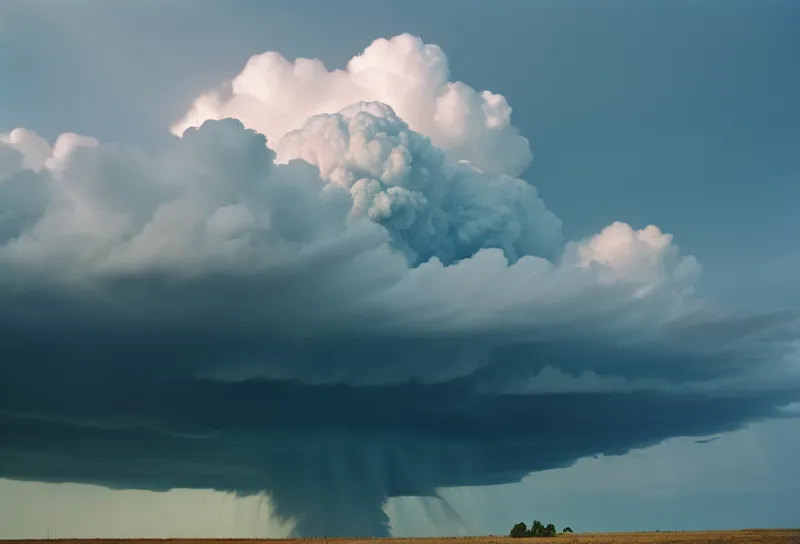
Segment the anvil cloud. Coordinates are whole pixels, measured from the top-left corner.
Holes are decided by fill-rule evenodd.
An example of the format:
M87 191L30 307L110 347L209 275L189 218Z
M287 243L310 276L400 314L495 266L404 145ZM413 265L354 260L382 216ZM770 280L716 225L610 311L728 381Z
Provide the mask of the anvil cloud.
M533 157L528 142L511 123L511 110L503 97L449 81L447 59L439 48L407 35L374 42L344 70L329 72L318 60L287 61L275 52L254 57L226 88L201 95L173 129L176 139L151 154L65 133L53 145L24 128L0 135L0 442L0 477L99 483L113 487L156 489L194 487L271 494L277 515L292 520L297 534L382 535L389 531L382 505L389 496L434 494L439 487L512 482L533 471L571 464L582 456L618 453L680 435L708 435L764 418L790 416L783 407L800 400L797 317L787 312L748 314L718 307L697 294L700 266L657 227L615 223L581 241L563 242L560 221L520 175Z

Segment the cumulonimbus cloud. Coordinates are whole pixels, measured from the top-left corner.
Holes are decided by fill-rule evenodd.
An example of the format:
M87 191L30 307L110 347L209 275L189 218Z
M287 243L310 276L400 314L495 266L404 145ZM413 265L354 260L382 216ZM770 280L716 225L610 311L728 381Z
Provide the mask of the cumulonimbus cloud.
M297 534L385 534L388 529L381 505L388 496L434 494L439 486L507 483L535 470L570 464L582 456L623 451L678 435L714 433L765 417L786 417L781 407L800 400L796 316L786 312L747 314L719 309L696 293L700 266L657 227L615 223L583 240L563 243L560 221L518 174L531 158L527 143L510 124L510 109L503 98L448 81L446 59L440 49L407 35L375 42L343 71L328 72L317 60L287 61L273 52L252 58L228 94L203 94L180 125L180 137L150 154L68 133L52 145L28 130L0 134L0 434L0 476L147 488L200 487L271 493L277 514L295 520Z

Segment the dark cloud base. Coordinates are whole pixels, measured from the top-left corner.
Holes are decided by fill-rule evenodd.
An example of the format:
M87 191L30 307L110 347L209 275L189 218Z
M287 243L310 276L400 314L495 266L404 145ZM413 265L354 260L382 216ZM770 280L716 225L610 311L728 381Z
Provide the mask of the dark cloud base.
M110 487L161 490L176 488L207 488L244 494L266 493L271 496L277 517L296 519L298 536L387 536L389 523L381 507L388 497L433 495L438 487L499 484L517 481L529 472L567 466L583 456L619 454L678 435L701 436L736 428L749 421L780 416L774 405L796 398L792 391L710 398L687 395L626 393L513 396L476 394L469 379L436 386L412 384L390 387L309 386L296 383L252 381L234 384L197 381L110 380L87 387L15 392L6 380L0 394L0 477L40 481L93 483Z

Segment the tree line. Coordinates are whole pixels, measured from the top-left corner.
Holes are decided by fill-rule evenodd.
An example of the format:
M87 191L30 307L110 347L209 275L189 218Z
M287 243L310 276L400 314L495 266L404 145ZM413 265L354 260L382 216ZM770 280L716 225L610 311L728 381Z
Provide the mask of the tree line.
M551 523L546 526L536 519L532 524L530 529L528 529L527 525L523 522L518 523L513 526L509 534L510 537L515 538L540 537L553 537L557 535L557 528ZM562 532L565 533L571 533L574 531L569 527L565 527Z

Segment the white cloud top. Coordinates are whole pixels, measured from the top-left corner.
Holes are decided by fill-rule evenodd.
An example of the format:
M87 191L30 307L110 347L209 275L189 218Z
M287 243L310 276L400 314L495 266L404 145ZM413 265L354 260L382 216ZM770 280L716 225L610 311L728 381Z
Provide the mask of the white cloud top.
M179 136L189 126L199 126L204 120L231 117L240 119L246 126L265 134L270 142L275 142L286 133L299 127L307 118L320 114L337 112L356 102L380 102L390 105L411 129L427 136L451 161L466 160L487 173L502 173L517 177L525 170L532 158L529 143L511 123L511 108L503 96L486 91L478 92L462 82L451 82L447 57L438 46L424 43L416 37L404 33L391 39L379 39L349 61L345 69L329 71L319 60L302 58L290 62L274 51L251 57L242 72L219 90L210 91L198 97L186 115L172 126L172 132Z

